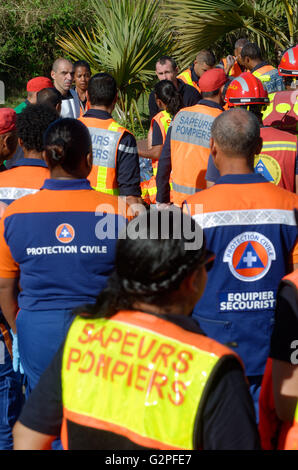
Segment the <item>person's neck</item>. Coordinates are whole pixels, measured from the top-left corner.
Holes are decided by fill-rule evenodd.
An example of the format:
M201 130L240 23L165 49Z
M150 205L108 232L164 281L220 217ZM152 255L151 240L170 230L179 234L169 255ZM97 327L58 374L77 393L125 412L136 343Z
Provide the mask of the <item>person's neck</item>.
M176 77L172 82L177 90L178 90L179 86L179 83Z
M24 158L36 159L43 160L42 152L39 152L35 150L27 150L23 147L22 147L24 154Z
M203 99L214 102L215 103L221 106L222 106L222 102L221 97L220 95L216 95L214 96L203 98Z
M96 105L92 105L91 103L91 107L90 109L98 110L108 112L106 113L112 114L112 112L114 108L114 106L110 106L106 107L108 106Z
M132 307L136 310L154 314L159 315L182 315L189 316L191 312L188 302L173 303L168 305L164 307L157 305L150 304L143 302L135 302Z
M55 87L60 93L63 97L66 97L68 95L69 91L70 90L65 90L55 85Z
M245 157L239 156L235 156L233 157L226 157L226 161L223 161L218 169L219 169L220 175L223 176L229 174L253 174L254 172L253 161L251 165L246 161Z
M255 68L257 66L263 62L263 61L259 59L254 59L256 60L251 61L250 68L249 70L251 70Z
M76 91L79 97L80 101L84 102L86 99L86 90L82 90L78 88L76 88Z
M56 167L51 170L51 179L63 180L80 179L82 178L80 176L76 176L67 172L61 167L59 166L60 167Z

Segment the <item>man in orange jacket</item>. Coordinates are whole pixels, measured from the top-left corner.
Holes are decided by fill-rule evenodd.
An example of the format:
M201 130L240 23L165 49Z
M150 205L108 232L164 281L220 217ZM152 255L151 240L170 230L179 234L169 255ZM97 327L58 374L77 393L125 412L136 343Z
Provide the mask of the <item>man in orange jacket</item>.
M223 112L223 88L228 79L226 75L222 69L213 69L205 72L199 81L199 85L202 91L202 99L194 106L182 109L177 114L172 122L172 126L169 128L159 162L157 177L157 195L156 199L158 203L170 203L170 195L169 178L172 170L172 197L174 204L181 206L183 202L188 196L206 188L205 176L208 162L210 132L212 123L217 116Z

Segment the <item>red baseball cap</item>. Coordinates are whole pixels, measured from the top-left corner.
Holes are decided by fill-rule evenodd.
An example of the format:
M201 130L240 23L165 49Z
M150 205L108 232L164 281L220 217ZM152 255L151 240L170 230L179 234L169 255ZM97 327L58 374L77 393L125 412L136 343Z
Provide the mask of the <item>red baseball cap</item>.
M199 81L199 87L202 92L210 92L214 91L218 89L228 81L228 78L225 73L223 69L219 68L213 68L204 72Z
M3 134L16 130L16 117L17 117L16 113L13 109L9 108L0 108L0 134Z
M48 78L46 77L41 76L33 78L27 82L27 92L38 92L43 89L46 88L54 88L52 81Z

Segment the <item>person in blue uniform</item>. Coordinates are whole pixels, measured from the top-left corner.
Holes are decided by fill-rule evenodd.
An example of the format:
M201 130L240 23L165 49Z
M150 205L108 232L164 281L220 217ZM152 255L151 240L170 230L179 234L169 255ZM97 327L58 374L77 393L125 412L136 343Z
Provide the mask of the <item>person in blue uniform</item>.
M91 188L87 178L92 166L91 139L87 128L80 122L74 119L68 118L56 120L48 129L44 139L45 149L44 156L51 173L51 178L47 179L39 192L14 201L7 209L1 221L0 236L0 304L4 315L13 331L17 333L20 357L27 382L27 393L34 388L42 372L46 368L64 337L72 319L72 309L83 302L93 302L98 292L106 285L106 281L114 266L114 251L118 232L126 222L126 205L116 197L96 192ZM20 291L17 296L17 285Z

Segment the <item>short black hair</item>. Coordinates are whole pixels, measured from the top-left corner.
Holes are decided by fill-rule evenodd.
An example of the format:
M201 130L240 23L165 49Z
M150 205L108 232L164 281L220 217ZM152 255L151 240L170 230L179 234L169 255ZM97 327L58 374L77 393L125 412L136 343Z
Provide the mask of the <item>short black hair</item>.
M216 61L216 60L215 56L213 52L209 50L200 50L196 56L196 59L198 62L203 64L204 63L209 66L211 67L215 65Z
M43 143L43 135L50 124L59 118L58 113L54 109L42 104L29 104L21 113L17 115L17 120L16 124L18 137L22 139L24 147L28 150L35 150L40 153L44 148Z
M81 60L77 60L79 61L74 62L73 67L74 65L74 72L75 72L77 68L81 67L85 67L89 72L91 76L91 70L90 66L87 61Z
M164 65L168 60L171 64L174 71L177 67L177 64L173 58L169 56L165 55L163 56L161 56L156 62L156 64L159 63L162 65Z
M52 108L56 108L57 105L62 102L62 96L60 92L55 88L44 88L37 93L37 104L41 104L46 105Z
M241 52L241 56L243 60L246 57L248 57L253 60L258 59L262 60L262 56L261 51L259 47L256 43L252 43L248 42L250 43L245 44L242 49Z
M89 100L91 105L100 106L110 106L113 102L116 96L117 92L117 84L115 80L112 76L107 73L97 73L90 78L88 85L88 90Z
M70 174L75 175L77 170L80 166L83 159L86 159L87 155L92 151L91 137L87 127L83 123L76 119L70 118L60 118L51 124L47 129L44 135L44 145L50 170L59 165L67 172Z

